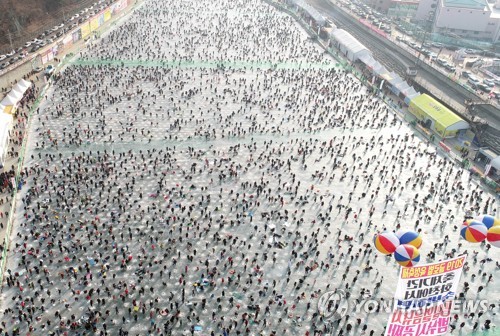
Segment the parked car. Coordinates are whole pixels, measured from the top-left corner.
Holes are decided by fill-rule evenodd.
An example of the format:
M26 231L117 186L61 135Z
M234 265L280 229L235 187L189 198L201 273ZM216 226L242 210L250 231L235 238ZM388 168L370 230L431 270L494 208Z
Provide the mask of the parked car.
M0 61L2 61L6 59L8 57L5 55L0 55Z
M473 74L469 71L462 71L461 74L462 77L467 78L471 76Z
M31 42L29 42L31 41L27 42L24 44L24 48L25 47L27 48L31 46Z
M447 62L447 61L441 58L438 58L436 61L438 64L443 66L448 63Z
M475 87L480 84L480 82L478 78L473 75L469 75L467 81L470 84L474 87Z
M475 86L479 89L484 92L490 92L492 89L493 88L489 86L482 83L480 83Z
M14 50L13 50L5 55L9 58L15 55L16 51Z
M0 69L4 69L10 65L9 62L5 62L1 64L0 65Z
M42 67L38 66L39 67L35 67L33 70L36 72L40 72L44 69Z
M486 86L487 85L491 87L495 86L495 83L493 79L485 78L484 80L483 78L483 82Z
M444 66L448 71L453 72L457 69L456 68L453 64L449 63L448 63L445 65Z

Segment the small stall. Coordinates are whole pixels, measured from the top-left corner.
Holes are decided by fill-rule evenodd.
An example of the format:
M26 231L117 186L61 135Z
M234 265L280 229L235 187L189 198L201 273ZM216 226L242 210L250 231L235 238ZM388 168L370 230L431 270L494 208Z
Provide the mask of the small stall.
M0 168L3 168L5 166L5 162L7 155L9 146L10 134L12 127L13 123L13 119L12 115L4 113L0 113Z
M3 113L7 113L13 115L14 115L20 102L21 102L27 90L31 87L32 83L23 79L22 79L14 85L11 90L4 98L0 103L3 107Z
M488 177L495 182L500 182L500 156L490 148L480 148L477 152L474 160L476 164L484 169L484 175Z

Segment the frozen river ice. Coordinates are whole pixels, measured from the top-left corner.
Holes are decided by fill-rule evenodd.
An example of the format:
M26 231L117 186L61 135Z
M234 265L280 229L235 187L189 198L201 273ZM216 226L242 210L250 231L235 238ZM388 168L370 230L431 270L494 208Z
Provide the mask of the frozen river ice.
M392 299L399 268L392 258L381 256L372 249L371 240L375 233L400 227L419 230L423 237L422 256L434 251L438 260L467 251L469 265L462 279L471 285L465 297L498 301L497 279L488 283L489 275L498 276L493 249L460 241L458 231L467 210L475 214L496 213L496 201L462 170L414 134L406 123L320 49L290 17L259 1L174 1L146 0L127 20L83 51L49 92L32 125L25 166L29 176L21 193L7 269L9 273L2 297L2 329L35 335L89 333L113 335L176 335L193 334L303 335L326 334L327 325L317 313L318 297L327 290L343 289L357 299L366 288L377 298ZM351 335L381 335L389 314L350 313L339 324L332 323L331 335L339 335L352 325ZM498 305L480 316L458 318L457 327L464 322L460 335L470 335L476 321L478 332L487 318L497 322Z

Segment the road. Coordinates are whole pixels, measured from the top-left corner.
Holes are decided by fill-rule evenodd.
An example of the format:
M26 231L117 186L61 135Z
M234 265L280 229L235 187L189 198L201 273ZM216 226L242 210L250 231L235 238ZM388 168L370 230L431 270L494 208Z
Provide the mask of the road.
M370 49L374 57L389 70L398 73L401 77L406 78L405 70L408 65L414 65L417 58L406 50L401 48L394 43L371 31L341 9L335 6L328 0L309 0L307 1L321 13L332 20L338 27L344 29L349 32L369 49ZM431 88L429 93L444 101L443 102L451 106L463 106L465 99L480 100L477 96L458 85L425 63L421 62L418 71L417 81L429 83ZM472 115L482 118L490 125L500 130L500 110L494 106L489 105L476 105L472 113ZM437 88L440 92L436 92Z

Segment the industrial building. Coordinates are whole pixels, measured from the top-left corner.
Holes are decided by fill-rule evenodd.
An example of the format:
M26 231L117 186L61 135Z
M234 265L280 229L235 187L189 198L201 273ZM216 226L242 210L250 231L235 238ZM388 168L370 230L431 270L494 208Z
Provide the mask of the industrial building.
M452 37L491 42L497 42L500 37L500 0L493 3L489 3L485 0L421 0L413 21L417 23L421 23L432 22L432 32Z

